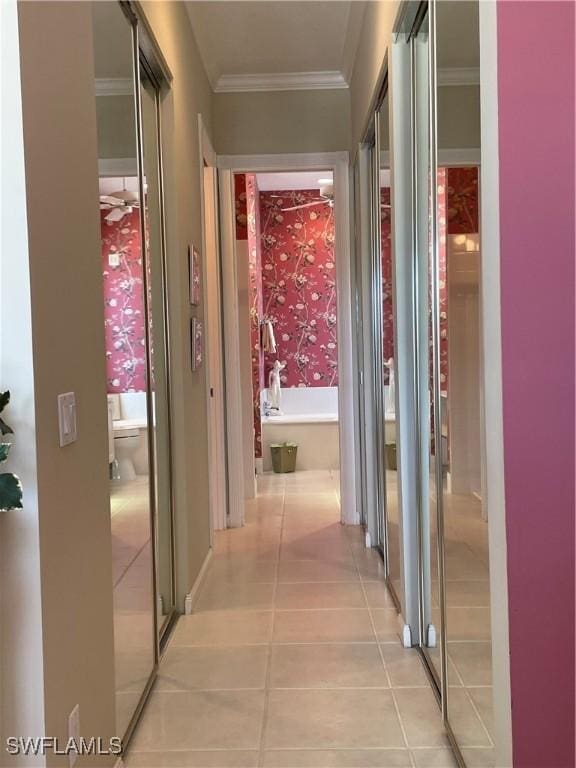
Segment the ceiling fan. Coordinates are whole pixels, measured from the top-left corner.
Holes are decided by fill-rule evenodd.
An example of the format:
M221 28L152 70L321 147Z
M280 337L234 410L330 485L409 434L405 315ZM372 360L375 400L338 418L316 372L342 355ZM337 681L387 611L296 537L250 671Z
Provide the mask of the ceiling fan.
M331 182L320 186L319 191L319 198L305 203L281 209L283 212L287 212L316 206L326 204L333 208L334 204L333 195L333 184ZM277 195L272 196L280 198L283 196Z
M133 192L126 189L125 179L123 179L123 188L108 195L106 194L100 195L100 209L110 211L105 217L106 222L112 223L120 221L125 215L132 212L134 208L138 208L140 204L138 196Z

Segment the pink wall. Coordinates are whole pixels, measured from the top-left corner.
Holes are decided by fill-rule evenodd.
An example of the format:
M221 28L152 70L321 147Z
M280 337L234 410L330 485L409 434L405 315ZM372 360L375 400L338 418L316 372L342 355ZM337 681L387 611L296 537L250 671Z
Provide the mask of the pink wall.
M249 276L251 332L252 378L255 441L255 458L262 458L261 431L260 392L265 387L264 374L264 355L261 345L260 322L263 316L262 268L261 259L260 230L260 204L257 180L255 174L247 174L246 180L247 236L249 256Z
M574 61L575 6L573 2L498 2L498 79L503 398L510 646L514 765L518 768L574 768L574 546L575 542L574 447L574 259L575 86Z
M146 387L145 319L143 301L143 274L140 231L140 215L137 208L128 213L118 222L109 223L104 219L109 211L101 211L101 233L105 323L107 383L109 393L144 391ZM119 258L119 266L110 266L110 255Z
M327 204L291 211L285 209L318 199L318 190L260 192L260 206L264 315L273 322L278 350L277 355L265 355L265 372L266 378L276 357L287 365L281 376L284 387L310 386L338 386L338 364L336 314L336 268L334 258L334 222L333 209Z

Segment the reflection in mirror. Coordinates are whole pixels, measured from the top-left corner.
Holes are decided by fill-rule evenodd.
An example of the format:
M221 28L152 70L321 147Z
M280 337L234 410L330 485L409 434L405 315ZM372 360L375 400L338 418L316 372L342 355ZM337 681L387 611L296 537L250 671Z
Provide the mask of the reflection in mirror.
M400 550L398 508L397 458L398 454L396 420L396 387L394 337L394 317L395 299L392 254L392 204L389 154L390 150L389 131L389 95L387 91L379 110L379 198L380 218L382 294L382 349L384 400L384 453L386 477L386 509L388 572L389 581L397 599L400 593Z
M168 347L167 310L164 291L165 279L162 217L160 143L158 128L158 91L145 72L140 70L141 85L140 89L143 139L145 195L144 214L147 232L147 252L149 299L149 322L153 411L155 517L156 521L156 551L158 632L163 632L174 608L171 484L170 423L168 368L167 351Z
M438 522L436 498L436 443L434 429L434 378L433 315L435 295L435 262L432 235L432 188L431 183L433 162L430 131L429 91L429 19L427 13L414 40L414 73L416 136L416 178L418 285L418 320L419 420L421 479L420 521L421 527L421 608L422 644L439 687L442 675L440 645L441 641L440 590L438 575Z
M479 746L484 766L493 764L490 598L487 515L484 504L481 390L480 299L481 245L479 238L479 170L477 166L439 167L437 197L440 245L442 433L444 468L443 500L444 522L446 626L449 695L448 700L448 719L459 746ZM479 2L438 3L436 30L438 66L440 70L453 67L477 70L479 66ZM438 89L439 148L480 148L480 97L478 83Z
M100 202L109 432L110 495L114 600L115 673L117 734L124 734L146 687L155 663L154 613L150 481L150 460L148 444L148 387L145 284L139 189L133 56L133 31L119 4L94 2L93 6L97 120L100 176Z

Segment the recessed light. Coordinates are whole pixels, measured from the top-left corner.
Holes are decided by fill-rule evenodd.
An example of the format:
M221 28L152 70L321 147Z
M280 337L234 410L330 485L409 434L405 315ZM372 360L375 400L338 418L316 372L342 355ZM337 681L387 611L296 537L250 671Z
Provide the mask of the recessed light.
M323 185L326 184L331 184L333 180L331 179L333 178L320 178L322 179L318 179L318 183Z

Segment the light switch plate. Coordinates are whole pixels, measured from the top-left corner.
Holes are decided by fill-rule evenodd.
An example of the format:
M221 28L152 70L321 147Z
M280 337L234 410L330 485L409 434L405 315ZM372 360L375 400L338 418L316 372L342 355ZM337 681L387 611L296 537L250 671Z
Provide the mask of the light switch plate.
M58 412L59 430L60 446L63 447L77 440L77 423L75 393L70 392L58 395Z

